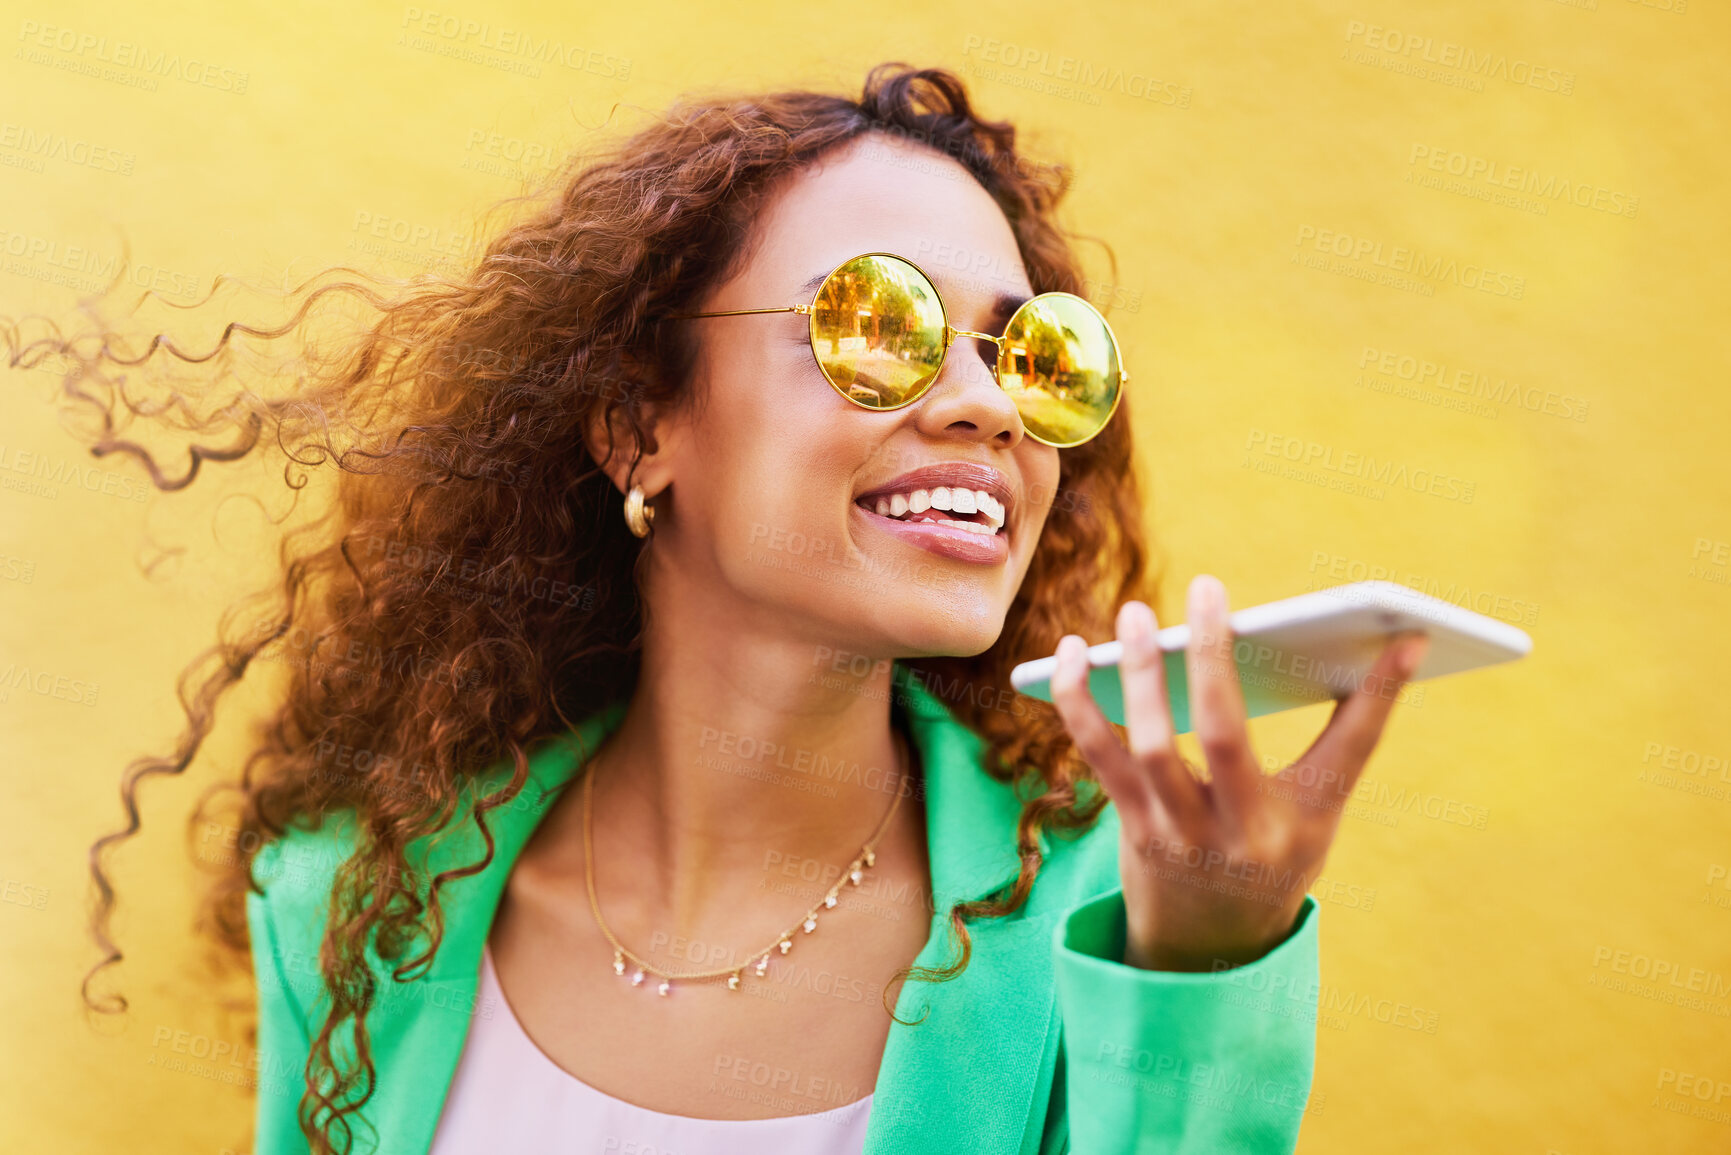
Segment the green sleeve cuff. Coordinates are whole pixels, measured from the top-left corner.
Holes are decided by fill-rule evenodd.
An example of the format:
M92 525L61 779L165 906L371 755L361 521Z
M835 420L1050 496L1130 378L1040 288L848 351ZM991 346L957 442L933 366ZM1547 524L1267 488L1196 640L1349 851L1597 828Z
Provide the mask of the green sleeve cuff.
M1292 1152L1313 1080L1319 971L1318 909L1314 897L1306 895L1290 935L1263 957L1243 966L1206 974L1148 970L1125 964L1126 922L1122 890L1114 890L1069 911L1054 932L1056 989L1062 1019L1067 1108L1073 1150L1090 1155L1145 1153Z

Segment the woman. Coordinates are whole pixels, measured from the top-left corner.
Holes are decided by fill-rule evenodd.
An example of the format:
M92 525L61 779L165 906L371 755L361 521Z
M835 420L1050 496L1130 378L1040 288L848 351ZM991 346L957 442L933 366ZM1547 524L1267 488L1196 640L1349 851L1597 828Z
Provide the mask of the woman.
M979 120L952 73L881 66L858 100L801 92L682 104L608 154L573 162L552 201L499 235L469 273L370 304L383 315L346 356L313 367L288 400L243 400L188 427L205 433L178 478L109 425L97 450L135 453L165 489L190 483L203 459L241 456L221 427L288 447L298 467L341 467L331 518L291 534L278 608L227 628L178 755L135 767L123 789L130 814L142 776L185 769L208 731L216 699L255 661L289 660L292 684L234 795L242 859L211 900L217 928L252 951L259 995L258 1151L981 1152L1291 1150L1313 1071L1318 911L1305 892L1417 650L1395 641L1281 786L1269 793L1247 739L1220 582L1198 577L1189 590L1191 697L1207 778L1176 754L1157 653L1130 440L1128 378L1108 324L1069 297L1083 279L1055 213L1069 177L1017 155L1011 126ZM1082 637L1110 633L1125 642L1126 744L1088 695ZM1057 649L1052 707L1007 691L1010 666ZM274 340L351 284L317 288Z

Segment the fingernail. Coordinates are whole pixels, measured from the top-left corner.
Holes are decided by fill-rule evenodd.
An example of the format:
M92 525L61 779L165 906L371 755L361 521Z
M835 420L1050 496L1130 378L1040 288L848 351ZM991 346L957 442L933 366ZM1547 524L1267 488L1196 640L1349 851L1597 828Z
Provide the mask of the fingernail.
M1128 602L1122 612L1121 619L1121 630L1125 639L1138 643L1144 643L1152 637L1155 629L1155 620L1151 608L1140 602Z
M1222 582L1210 575L1201 575L1194 580L1192 586L1192 607L1195 614L1205 616L1211 616L1221 613L1225 606L1224 588Z

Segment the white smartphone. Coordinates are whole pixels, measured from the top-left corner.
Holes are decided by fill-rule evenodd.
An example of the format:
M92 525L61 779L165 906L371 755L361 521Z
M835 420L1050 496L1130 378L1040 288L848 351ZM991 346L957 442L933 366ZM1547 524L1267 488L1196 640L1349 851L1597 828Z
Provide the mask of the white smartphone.
M1393 582L1367 581L1320 590L1230 613L1228 620L1235 638L1234 653L1248 716L1253 717L1347 696L1366 677L1389 636L1414 629L1430 635L1430 647L1409 683L1513 660L1531 652L1532 640L1523 630ZM1189 625L1176 625L1157 631L1175 733L1191 731L1185 650L1190 638ZM1089 687L1102 712L1115 723L1126 722L1118 668L1123 644L1116 640L1088 647ZM1056 655L1018 664L1010 675L1015 690L1051 702L1049 680L1056 668Z

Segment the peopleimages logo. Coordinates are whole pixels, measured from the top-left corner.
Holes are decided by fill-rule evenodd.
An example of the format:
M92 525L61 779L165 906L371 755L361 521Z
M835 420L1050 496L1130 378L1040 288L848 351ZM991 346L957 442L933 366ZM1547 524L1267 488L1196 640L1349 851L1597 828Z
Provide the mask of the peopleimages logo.
M1307 244L1316 251L1350 261L1365 262L1384 269L1518 300L1524 296L1525 280L1523 276L1493 270L1479 263L1428 253L1403 245L1387 246L1379 240L1309 225L1301 225L1294 243L1301 248Z
M117 39L111 44L108 35L25 19L21 21L17 38L23 45L13 58L130 84L148 91L156 91L161 79L179 79L187 84L245 95L251 74L169 50ZM47 53L60 53L58 60Z
M1470 368L1453 368L1444 362L1401 351L1385 350L1366 345L1360 355L1357 367L1436 390L1450 392L1568 420L1584 421L1589 410L1589 402L1573 395L1522 384L1500 375L1495 376Z
M1259 455L1285 461L1304 469L1336 474L1374 485L1402 489L1470 504L1476 494L1476 483L1434 469L1410 467L1405 463L1354 450L1339 450L1334 446L1300 437L1289 436L1252 427L1244 447L1247 465Z
M1409 157L1408 182L1415 181L1414 170L1421 168L1459 178L1468 186L1492 186L1485 191L1495 193L1504 190L1531 195L1542 215L1548 214L1548 202L1563 201L1572 205L1616 216L1635 217L1639 203L1638 197L1591 183L1446 148L1414 142ZM1427 177L1421 171L1415 179L1425 185ZM1427 187L1445 187L1431 182Z
M1572 95L1575 73L1550 67L1544 67L1524 59L1493 51L1479 51L1454 42L1392 29L1352 19L1347 25L1346 40L1374 52L1385 53L1403 63L1435 66L1461 73L1476 81L1494 79L1564 95ZM1380 63L1373 58L1358 61L1362 63Z
M398 43L408 47L486 64L511 64L532 77L539 78L542 64L558 64L571 71L581 71L621 81L629 79L633 63L632 59L546 36L539 38L527 30L505 27L465 16L408 6L404 11ZM494 57L477 54L475 50L493 53Z
M65 134L8 121L0 124L0 148L25 154L32 161L58 160L71 165L130 176L134 169L136 154L117 150L109 146L94 144L86 139L69 137ZM39 164L34 171L44 171Z
M1078 85L1083 93L1111 92L1141 100L1181 108L1189 108L1192 89L1173 82L1161 80L1144 71L1096 63L1070 56L1054 56L1048 51L970 34L964 41L963 56L978 54L977 62L996 65L1015 72L992 77L1014 84L1020 75L1037 76L1052 81Z

